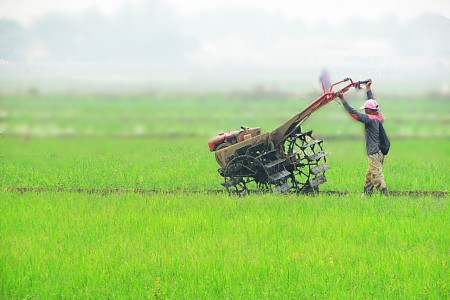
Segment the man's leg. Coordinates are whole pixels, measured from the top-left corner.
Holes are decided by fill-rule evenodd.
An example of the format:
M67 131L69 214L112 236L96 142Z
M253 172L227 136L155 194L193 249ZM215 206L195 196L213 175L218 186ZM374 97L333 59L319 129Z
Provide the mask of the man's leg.
M364 190L364 194L369 195L371 195L373 191L374 184L373 183L373 172L374 164L370 155L368 157L369 166L365 176Z
M374 168L373 171L373 183L374 187L380 190L384 195L388 194L387 188L382 171L382 167L384 162L384 155L380 152L378 153L373 155Z

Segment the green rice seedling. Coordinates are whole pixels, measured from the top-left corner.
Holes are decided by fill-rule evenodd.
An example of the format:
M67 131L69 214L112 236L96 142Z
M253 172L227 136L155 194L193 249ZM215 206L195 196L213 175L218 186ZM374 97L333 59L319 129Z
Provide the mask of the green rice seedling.
M358 195L336 196L254 195L244 199L231 197L224 194L144 194L126 193L105 195L68 192L16 193L2 191L1 196L0 234L1 238L0 257L0 298L146 298L291 298L445 298L449 291L448 253L450 217L449 198L374 197L361 199Z

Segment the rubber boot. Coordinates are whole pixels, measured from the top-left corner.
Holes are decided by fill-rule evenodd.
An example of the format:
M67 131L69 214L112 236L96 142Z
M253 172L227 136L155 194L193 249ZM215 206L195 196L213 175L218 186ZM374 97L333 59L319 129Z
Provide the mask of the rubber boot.
M389 196L389 193L387 187L386 187L382 189L381 190L381 194L385 196Z
M373 192L373 186L365 186L364 189L364 195L369 196L371 196Z

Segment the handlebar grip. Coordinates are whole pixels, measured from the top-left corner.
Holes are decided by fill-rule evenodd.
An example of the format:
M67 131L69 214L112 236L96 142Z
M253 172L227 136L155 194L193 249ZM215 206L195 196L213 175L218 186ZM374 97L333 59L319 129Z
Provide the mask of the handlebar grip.
M368 83L370 79L366 80L357 82L360 84L367 84Z

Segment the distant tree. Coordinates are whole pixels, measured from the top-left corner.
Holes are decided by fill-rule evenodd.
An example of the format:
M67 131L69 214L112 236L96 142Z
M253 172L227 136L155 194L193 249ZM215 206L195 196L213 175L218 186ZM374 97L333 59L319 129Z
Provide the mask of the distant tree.
M26 31L22 27L20 24L12 20L0 19L0 60L11 62L24 62L26 53L27 41L28 40Z
M137 9L127 6L115 15L108 17L95 10L89 10L79 14L68 15L60 14L50 14L42 17L34 22L30 28L33 39L45 45L52 61L68 63L142 63L161 64L165 65L182 63L188 53L195 45L195 41L185 35L176 23L171 11L157 1L149 5L145 5Z
M449 59L450 49L449 37L450 35L450 19L441 15L431 14L423 14L410 21L403 26L401 34L398 34L392 41L394 51L399 55L406 55L418 57L428 56L438 58L444 58Z

